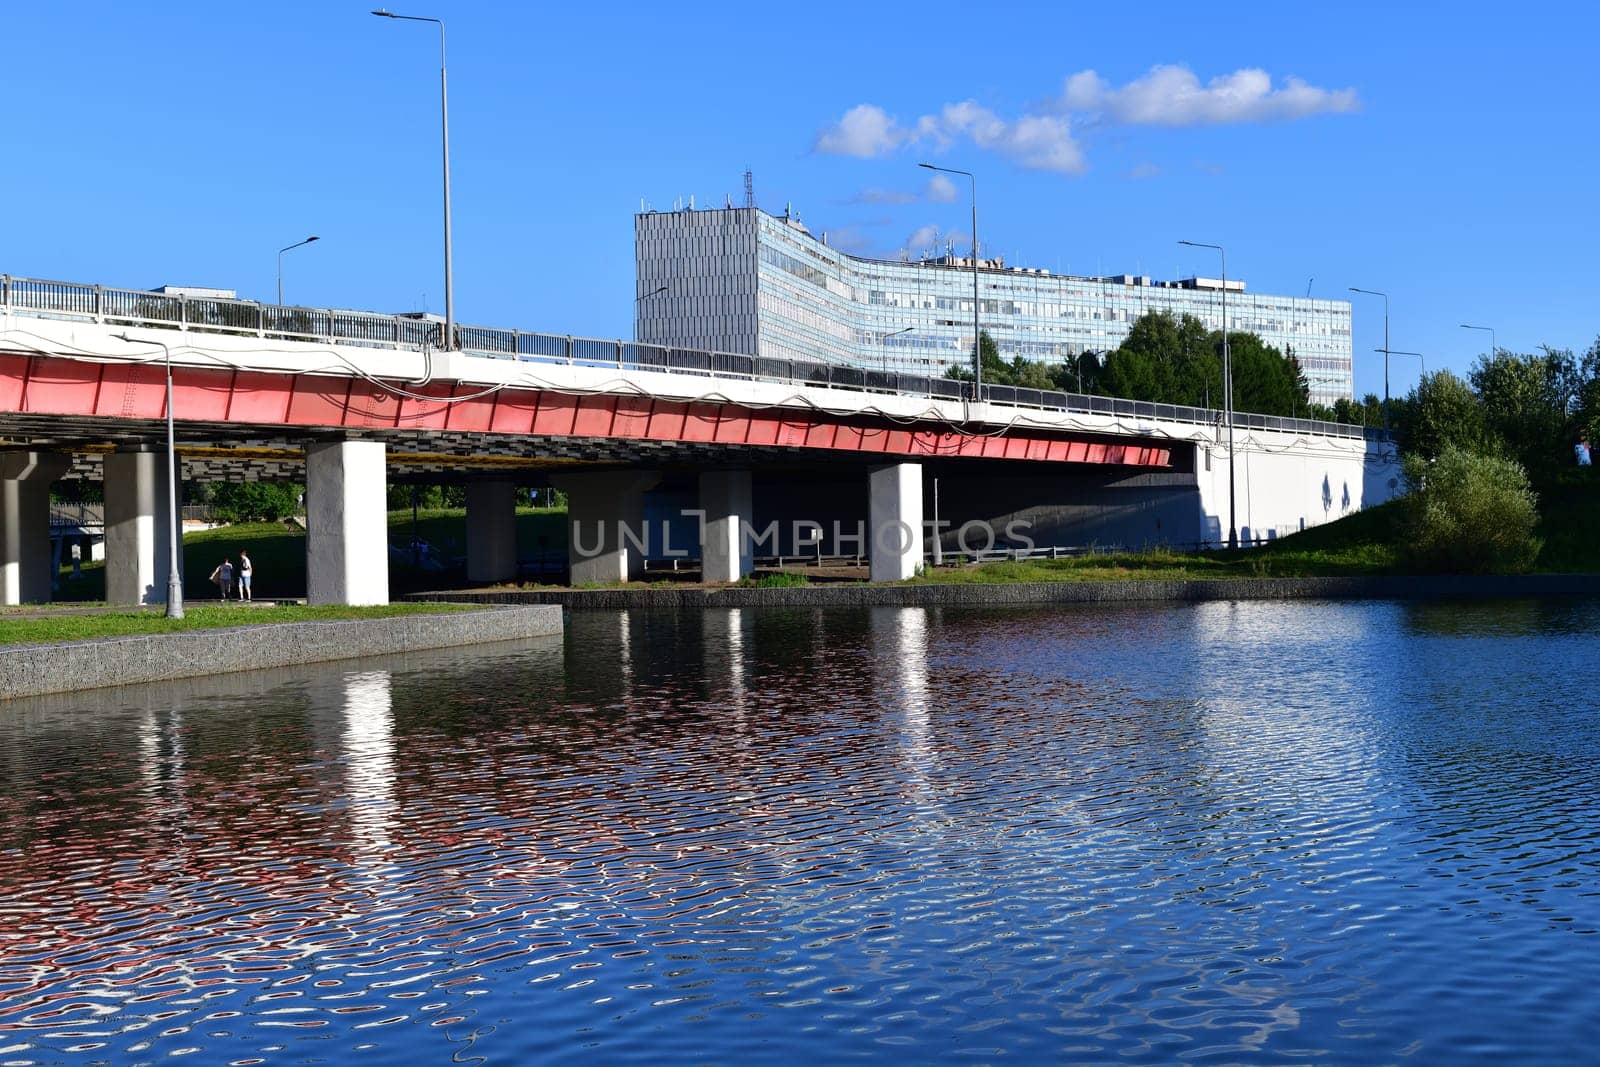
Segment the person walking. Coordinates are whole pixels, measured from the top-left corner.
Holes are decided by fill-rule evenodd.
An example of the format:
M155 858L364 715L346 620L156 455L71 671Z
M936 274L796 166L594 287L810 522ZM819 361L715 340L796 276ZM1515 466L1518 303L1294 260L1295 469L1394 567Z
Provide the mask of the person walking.
M239 598L243 601L249 601L253 599L252 590L253 564L246 550L241 550L238 568Z
M232 588L234 572L234 566L226 556L216 571L218 584L221 592L221 599L225 601L229 598Z

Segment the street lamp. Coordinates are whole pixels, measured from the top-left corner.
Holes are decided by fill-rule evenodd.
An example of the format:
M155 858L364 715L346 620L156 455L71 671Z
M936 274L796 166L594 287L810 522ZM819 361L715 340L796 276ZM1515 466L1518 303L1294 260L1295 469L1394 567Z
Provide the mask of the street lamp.
M283 306L283 274L282 270L283 254L288 251L320 240L318 236L313 235L303 240L280 249L277 258L277 302L279 306Z
M178 531L180 520L177 504L178 483L175 456L172 373L170 347L161 341L135 341L124 332L115 336L126 343L147 343L157 345L164 351L166 382L166 445L169 481L168 487L169 533L168 556L169 579L165 615L169 618L180 619L184 617L183 600L178 558Z
M396 14L383 9L370 12L376 16L397 20L425 22L438 25L440 34L441 60L441 97L442 131L444 254L445 288L445 334L443 348L450 351L456 346L454 337L450 175L449 155L445 25L441 19Z
M909 326L883 336L883 342L882 370L886 375L888 371L887 365L888 343L889 339L912 331L916 328L913 326Z
M1224 413L1228 431L1229 471L1229 527L1228 544L1230 549L1236 549L1238 545L1236 510L1233 397L1231 369L1231 357L1226 306L1227 285L1225 259L1225 251L1222 245L1179 240L1180 245L1218 250L1221 261L1221 273L1224 394Z
M982 395L981 358L981 334L979 314L979 274L975 176L968 171L938 166L925 162L920 162L918 167L941 172L968 176L971 187L972 217L972 243L974 339L973 365L974 373L974 400L981 400Z
M1385 353L1383 411L1384 417L1384 428L1386 435L1390 427L1389 334L1389 307L1387 294L1383 292L1349 286L1349 291L1369 295L1375 295L1383 298L1385 307L1384 320L1384 347L1380 350Z
M1421 364L1421 373L1424 378L1426 377L1425 358L1422 352L1416 352L1397 350L1391 350L1389 355L1401 355L1414 356L1418 357ZM1376 348L1375 351L1380 351Z
M1498 350L1495 332L1492 327L1466 324L1461 324L1461 328L1486 331L1491 334L1491 347L1489 355L1492 360Z
M645 301L668 291L669 287L665 284L650 292L636 297L635 326L635 341L639 341L641 318L644 311L642 305Z

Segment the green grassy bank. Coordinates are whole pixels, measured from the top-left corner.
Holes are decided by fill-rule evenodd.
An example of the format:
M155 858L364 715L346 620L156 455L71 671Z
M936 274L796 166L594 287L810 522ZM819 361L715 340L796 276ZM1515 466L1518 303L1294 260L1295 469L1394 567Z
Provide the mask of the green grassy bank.
M1406 502L1395 501L1247 550L1175 551L1167 549L1095 555L1070 559L1006 562L933 570L912 581L927 583L1000 583L1137 579L1165 579L1334 577L1412 573L1405 556ZM1600 545L1594 533L1600 529L1600 481L1586 471L1575 471L1539 486L1539 536L1544 542L1533 569L1537 573L1571 574L1600 572Z
M242 605L189 605L182 619L167 619L159 609L50 614L23 618L0 616L0 645L55 643L83 639L166 633L236 626L383 618L462 611L463 605L418 603L401 603L367 607L284 605L251 607Z

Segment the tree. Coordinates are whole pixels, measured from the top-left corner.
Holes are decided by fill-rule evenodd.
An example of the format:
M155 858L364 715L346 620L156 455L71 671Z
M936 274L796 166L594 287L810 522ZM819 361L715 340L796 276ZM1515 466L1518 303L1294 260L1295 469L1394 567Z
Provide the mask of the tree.
M233 523L259 521L276 522L295 513L303 487L297 484L269 482L243 482L239 483L215 483L211 486L210 497L217 517L223 521Z
M979 348L983 379L986 384L1012 384L1011 379L1010 367L1001 359L997 344L991 335L986 330L979 333ZM974 380L970 356L961 363L952 365L947 374L947 378L965 381Z
M1336 401L1332 408L1336 421L1352 425L1379 427L1384 425L1383 401L1375 393L1368 393L1358 403L1341 397Z
M1138 318L1121 345L1107 356L1097 384L1099 391L1109 395L1138 400L1194 406L1223 406L1223 347L1221 331L1207 331L1199 319L1189 315L1177 317L1167 312L1150 312ZM1229 332L1228 346L1231 359L1235 410L1243 412L1289 416L1305 415L1309 405L1309 389L1297 360L1278 351L1250 332Z
M1570 351L1545 348L1539 353L1516 354L1502 349L1491 356L1480 356L1470 375L1488 432L1503 442L1508 453L1530 470L1547 469L1565 461L1571 449L1568 440L1583 389L1580 369Z
M1407 502L1406 552L1412 565L1420 569L1456 573L1518 572L1531 568L1542 546L1534 532L1538 521L1537 499L1530 486L1526 471L1512 459L1474 454L1453 445L1446 445L1431 462L1416 454L1406 460L1406 478L1412 490Z
M1495 454L1499 447L1487 430L1479 401L1467 383L1449 371L1445 370L1424 377L1393 413L1393 426L1405 451L1428 460L1438 457L1447 446L1481 454Z

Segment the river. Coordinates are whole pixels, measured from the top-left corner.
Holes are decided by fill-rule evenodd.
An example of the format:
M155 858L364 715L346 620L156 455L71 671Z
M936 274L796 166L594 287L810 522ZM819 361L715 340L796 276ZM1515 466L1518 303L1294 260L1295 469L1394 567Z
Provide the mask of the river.
M565 638L267 672L13 702L0 710L0 1064L228 1063L769 1064L894 1058L908 1063L1588 1061L1600 1036L1600 703L1596 683L1600 604L1545 601L1463 604L1262 602L1067 608L571 612Z

